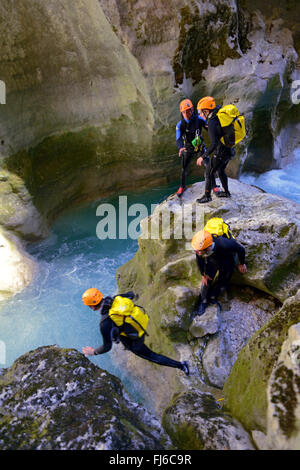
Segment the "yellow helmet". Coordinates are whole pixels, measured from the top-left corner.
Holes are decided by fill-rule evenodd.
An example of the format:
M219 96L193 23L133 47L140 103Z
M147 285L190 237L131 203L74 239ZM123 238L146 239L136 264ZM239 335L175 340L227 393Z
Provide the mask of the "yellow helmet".
M94 306L100 303L103 298L103 294L96 288L91 288L89 289L88 289L83 293L82 298L83 303L88 306Z
M213 238L210 232L204 231L206 230L202 230L198 232L197 232L192 239L191 243L192 247L195 251L202 251L206 249L212 245L213 243Z

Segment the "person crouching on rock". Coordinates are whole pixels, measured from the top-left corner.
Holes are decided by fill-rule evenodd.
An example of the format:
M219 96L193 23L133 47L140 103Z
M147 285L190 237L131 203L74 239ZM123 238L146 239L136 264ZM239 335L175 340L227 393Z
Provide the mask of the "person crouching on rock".
M191 100L187 99L181 101L180 106L181 119L176 126L176 143L179 152L179 156L182 160L181 186L179 188L176 196L181 197L186 188L186 178L189 166L193 157L198 153L202 154L205 150L205 148L201 134L203 128L207 129L206 120L194 113L194 109Z
M213 235L205 230L201 230L195 234L191 242L192 247L195 251L197 264L202 276L202 281L200 293L200 305L197 314L202 316L210 302L215 304L221 291L226 291L238 259L237 265L239 272L243 274L247 272L247 268L245 262L245 248L233 238L218 237Z
M200 100L197 105L197 109L200 116L207 120L208 126L208 132L210 140L210 145L203 155L197 159L197 166L205 165L205 193L201 198L197 199L197 203L206 203L212 201L211 194L211 189L219 197L230 197L230 193L228 187L228 178L225 172L225 169L228 163L233 157L235 154L235 150L222 144L221 139L223 136L222 128L217 113L222 107L216 105L214 98L207 96ZM213 188L214 174L218 173L219 178L223 187L223 191L219 191L217 187Z
M82 348L82 352L87 356L103 354L111 350L113 341L117 342L121 341L125 348L129 350L138 356L151 362L161 365L180 369L187 375L189 375L189 367L186 361L180 362L154 352L147 347L144 343L146 333L145 328L148 322L148 315L140 309L142 308L133 304L132 299L136 296L131 292L113 297L103 297L102 293L96 288L90 288L83 293L82 298L83 303L94 311L98 311L101 315L100 324L100 329L103 339L103 345L96 349L89 346ZM127 318L125 319L125 313Z

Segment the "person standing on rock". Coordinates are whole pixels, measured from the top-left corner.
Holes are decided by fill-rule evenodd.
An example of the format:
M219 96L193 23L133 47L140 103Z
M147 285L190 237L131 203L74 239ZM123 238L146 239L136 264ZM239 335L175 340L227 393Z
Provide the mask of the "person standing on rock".
M210 302L215 303L221 291L226 291L238 259L237 265L239 272L243 274L247 272L247 268L245 262L245 248L233 238L228 238L221 236L214 236L209 231L201 230L195 234L191 242L192 247L195 251L197 264L202 276L202 281L200 293L200 306L197 314L202 315ZM216 278L217 272L219 276Z
M194 109L191 100L185 98L180 104L181 120L177 123L176 130L176 143L179 152L179 156L182 160L181 186L179 188L176 196L181 197L186 188L186 178L189 166L193 157L200 152L204 152L205 148L201 134L202 134L202 128L208 129L205 119L194 113Z
M146 332L144 329L141 321L134 320L134 315L133 310L140 307L134 305L131 300L135 295L131 292L113 297L103 297L102 293L96 288L90 288L83 293L82 298L83 303L94 311L98 311L101 315L100 325L100 329L103 339L103 345L96 349L88 346L82 348L82 352L87 356L103 354L111 350L113 341L117 342L121 341L125 348L129 350L138 356L151 362L161 365L179 369L189 376L189 367L186 361L180 362L154 352L147 347L144 342ZM117 326L115 322L119 322L120 318L124 318L124 310L132 308L130 318L134 321L130 324L126 323L124 319L121 320L121 325ZM132 326L136 322L138 330ZM119 318L114 321L111 319L117 316Z
M228 163L233 157L235 154L235 150L222 144L221 139L223 136L222 128L217 114L221 107L216 105L214 98L208 96L201 99L197 104L197 108L199 116L206 120L208 124L208 132L210 140L210 145L203 155L197 159L197 166L205 165L205 193L201 198L197 199L197 203L206 203L212 201L211 194L212 189L218 197L230 197L230 193L228 187L228 178L225 172L225 169ZM213 187L213 182L212 178L217 171L220 180L223 187L223 191L219 191Z

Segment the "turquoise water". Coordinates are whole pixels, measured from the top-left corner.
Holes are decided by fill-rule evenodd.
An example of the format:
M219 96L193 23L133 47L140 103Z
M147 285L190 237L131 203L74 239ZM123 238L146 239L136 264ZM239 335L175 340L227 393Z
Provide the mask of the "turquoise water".
M119 197L117 196L71 210L58 218L52 227L50 237L42 242L29 245L28 250L38 263L38 272L33 283L22 292L3 304L0 309L0 340L6 344L6 362L1 367L8 367L19 356L40 346L55 344L63 347L80 349L84 346L98 347L103 343L99 331L99 314L85 307L80 299L82 294L88 287L98 287L105 296L117 293L115 275L117 268L132 258L137 250L137 240L130 239L100 240L96 234L96 228L101 218L96 215L98 204L109 203L114 207L118 216ZM128 194L128 206L141 202L147 206L149 215L151 204L159 203L178 189L176 184L167 187L154 189L139 193ZM139 394L137 385L127 380L126 371L119 370L114 366L109 352L108 354L91 358L92 362L120 377L136 399ZM135 217L128 217L128 221L123 217L120 222L123 226L132 221ZM120 344L113 347L124 348Z
M282 196L300 203L300 149L297 149L294 154L294 161L282 169L271 170L258 176L250 175L246 174L241 176L240 180L246 183L255 185L270 193L276 194Z

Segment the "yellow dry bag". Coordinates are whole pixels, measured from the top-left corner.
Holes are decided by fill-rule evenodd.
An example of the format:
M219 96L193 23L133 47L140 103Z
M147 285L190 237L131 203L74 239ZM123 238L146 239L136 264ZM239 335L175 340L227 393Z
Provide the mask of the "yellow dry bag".
M217 217L209 219L204 228L204 230L216 236L221 236L225 235L228 239L233 238L235 238L232 234L230 230L229 226L222 218L218 218Z
M220 141L227 147L233 147L238 143L246 136L245 121L244 116L241 115L235 105L229 104L221 108L217 113L218 118L223 132L223 136Z
M134 304L131 299L124 297L116 296L110 309L108 315L112 320L120 329L121 335L129 337L133 339L135 338L139 338L145 334L147 335L146 329L149 321L149 317L142 309L142 308Z

